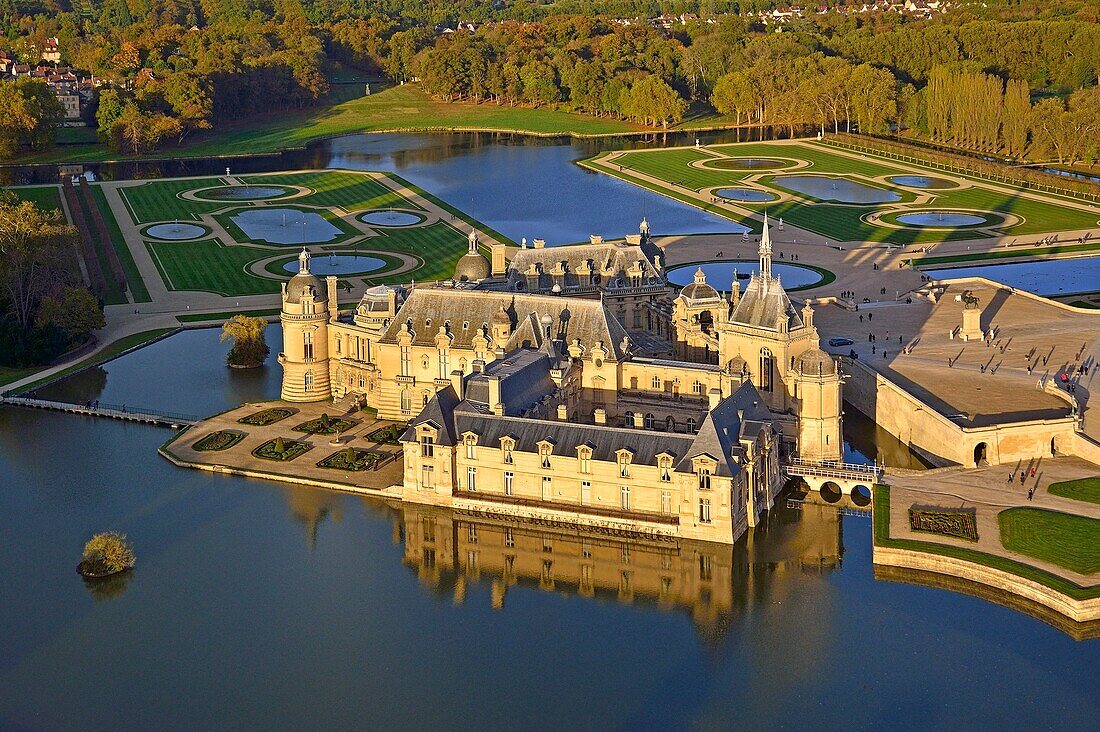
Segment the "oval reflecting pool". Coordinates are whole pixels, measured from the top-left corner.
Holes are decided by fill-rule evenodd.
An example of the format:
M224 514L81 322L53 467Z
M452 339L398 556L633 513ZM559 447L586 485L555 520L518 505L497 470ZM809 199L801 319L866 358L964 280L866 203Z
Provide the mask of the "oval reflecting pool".
M265 241L276 244L293 244L322 243L331 241L341 234L341 230L317 213L285 208L268 208L264 207L241 211L230 218L252 241Z
M979 225L987 222L988 218L982 215L947 212L920 212L898 215L895 220L899 223L912 226L927 227L962 227Z
M733 280L735 269L739 280L747 280L750 275L759 273L759 263L755 260L721 260L712 262L682 265L670 270L667 275L670 283L682 287L693 282L695 271L701 267L709 285L720 291L728 291ZM823 279L822 275L814 269L802 266L773 261L772 267L773 273L779 277L784 288L791 290L815 285Z
M823 200L850 203L866 204L895 202L901 199L900 194L847 179L828 176L802 175L776 176L775 183L787 189Z
M726 170L755 170L775 168L788 167L789 163L780 160L761 158L728 158L726 159L718 159L705 162L707 167Z
M376 210L360 215L359 220L365 223L373 225L391 227L398 227L409 226L421 223L426 219L423 215L405 211Z
M360 255L315 255L310 260L310 272L318 276L360 274L372 272L384 267L387 263L380 258ZM290 273L298 273L300 264L296 258L284 264L283 269Z
M1052 260L924 270L925 273L937 279L948 279L968 277L982 277L1039 295L1047 295L1091 291L1096 289L1096 283L1100 281L1100 256L1074 259Z
M195 239L208 233L206 227L193 224L183 223L165 223L151 226L145 229L143 233L147 236L164 240L182 240Z
M258 200L279 197L289 194L290 190L284 187L244 185L246 186L227 186L219 188L209 189L195 193L196 197L213 200L239 201L252 200Z
M715 195L721 198L732 201L741 202L765 202L774 200L778 197L774 194L763 190L751 188L723 188L715 191Z
M955 187L955 184L950 181L944 179L921 175L900 175L887 177L887 180L893 184L922 189L943 189Z

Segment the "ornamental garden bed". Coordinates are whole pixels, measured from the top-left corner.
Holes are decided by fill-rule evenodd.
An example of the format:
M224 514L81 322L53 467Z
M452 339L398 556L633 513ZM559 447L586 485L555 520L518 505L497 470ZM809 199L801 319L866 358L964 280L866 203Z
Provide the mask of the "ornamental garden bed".
M319 418L307 421L298 425L293 428L294 431L313 434L330 435L344 432L356 425L359 422L352 420L333 418L326 414L322 414Z
M192 449L199 451L220 451L228 449L241 441L247 435L242 432L227 430L218 430L207 435L192 444Z
M264 443L251 452L255 456L264 459L284 462L293 460L313 448L307 443L278 437Z
M962 539L973 542L977 542L979 537L976 526L975 511L971 509L954 510L937 508L931 509L912 507L908 510L910 527L913 531L934 534Z
M400 424L394 424L375 430L368 435L367 439L377 444L398 445L400 436L405 430L408 425Z
M265 426L276 423L297 413L297 408L268 408L244 417L238 420L239 423L257 426Z
M370 470L375 470L383 464L386 456L366 450L361 450L349 447L334 453L317 463L318 467L348 472L356 472Z

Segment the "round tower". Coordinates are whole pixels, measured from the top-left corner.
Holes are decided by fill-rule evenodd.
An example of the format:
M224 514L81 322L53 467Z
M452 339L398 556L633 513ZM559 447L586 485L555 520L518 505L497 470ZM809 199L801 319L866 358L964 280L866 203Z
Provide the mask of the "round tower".
M814 347L802 353L796 360L795 384L798 407L798 454L801 458L814 461L840 461L843 455L842 420L842 377L832 356L818 348Z
M330 318L329 299L335 295L328 293L318 278L309 271L309 252L304 248L299 256L299 272L282 285L281 321L284 341L283 351L278 359L284 370L281 394L283 401L306 402L325 400L331 398L328 352L328 323ZM330 277L330 289L335 289L335 278Z

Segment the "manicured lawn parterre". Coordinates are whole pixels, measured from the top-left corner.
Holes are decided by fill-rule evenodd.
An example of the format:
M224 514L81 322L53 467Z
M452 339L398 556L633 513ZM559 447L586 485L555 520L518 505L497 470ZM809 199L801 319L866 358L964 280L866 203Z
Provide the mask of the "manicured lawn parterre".
M1096 504L1100 504L1100 476L1092 477L1069 481L1065 481L1051 484L1047 489L1050 494Z
M356 472L376 469L384 456L371 452L349 447L332 454L317 463L319 467L349 472Z
M230 448L242 440L246 436L242 432L226 430L218 430L207 435L195 442L192 446L196 451L222 451Z
M33 202L40 210L61 209L61 200L59 186L25 186L9 188L20 200Z
M1057 565L1082 574L1092 574L1100 571L1100 520L1082 516L1035 508L1023 507L1009 509L998 513L1002 544L1008 550Z
M358 424L356 421L337 418L333 418L327 415L322 415L321 417L296 425L293 429L294 431L314 434L329 435L336 434L344 432Z
M259 426L266 426L280 421L289 417L298 412L296 408L288 408L276 407L262 410L238 419L238 423Z
M975 543L979 538L976 525L975 514L973 510L920 509L911 507L908 512L910 523L910 527L913 531L929 533L968 540Z
M213 202L185 200L178 195L187 191L227 184L222 178L188 178L145 182L137 185L120 187L118 191L130 210L132 219L139 224L178 220L198 221L198 214L219 210L231 205L244 205L236 202Z
M875 545L885 547L945 556L982 565L1040 583L1077 600L1100 597L1100 583L1083 587L1069 580L1033 566L1005 557L989 554L967 547L890 537L890 487L883 485L875 485L873 493L873 528Z
M367 439L375 443L395 445L399 444L399 438L406 428L406 425L396 425L391 425L375 430L368 435Z
M914 190L871 179L910 173L883 159L868 156L848 157L811 142L771 144L751 143L716 145L703 150L684 148L632 151L605 163L606 153L586 161L585 165L745 224L740 215L684 195L683 190L697 191L716 186L735 186L751 174L765 188L789 194L767 169L745 170L715 170L692 167L691 162L708 159L707 149L731 156L802 160L811 164L797 173L851 176L859 182L894 191L903 197L899 203L862 205L818 202L805 195L779 203L743 203L738 206L749 211L767 209L773 219L783 218L787 222L838 241L868 241L904 244L982 238L990 231L1022 235L1095 227L1100 211L1086 211L1053 202L1022 197L1017 190L1006 191L971 181L967 188L930 190L933 200L913 209L926 210L973 210L1016 215L1018 223L1000 227L1000 222L949 231L914 228L897 229L869 224L863 219L872 212L900 208L915 198ZM636 171L659 179L664 184L656 184L629 173Z
M294 203L310 206L336 207L348 212L354 212L396 207L418 210L422 208L388 187L382 182L369 176L352 172L325 171L284 174L244 176L243 180L254 185L291 185L309 188L314 192L294 199Z
M447 222L439 221L428 226L380 230L382 235L361 241L357 246L362 249L409 254L421 260L423 265L414 271L390 276L383 275L379 276L368 275L365 279L375 284L407 282L411 279L422 281L444 280L452 277L458 260L467 252L467 236Z
M280 290L278 281L254 276L244 271L248 264L278 252L273 249L245 246L225 246L218 238L192 242L145 242L147 247L168 288L174 290L194 290L214 292L229 296L276 293Z
M253 450L252 454L257 457L269 460L287 462L295 459L306 452L312 449L312 446L303 442L279 437L268 441Z

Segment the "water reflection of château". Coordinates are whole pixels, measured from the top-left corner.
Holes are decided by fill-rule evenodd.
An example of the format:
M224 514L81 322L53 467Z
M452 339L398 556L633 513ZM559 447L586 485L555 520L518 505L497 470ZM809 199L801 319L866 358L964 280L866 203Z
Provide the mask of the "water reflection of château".
M494 609L504 609L508 594L518 588L651 605L663 609L689 612L702 637L712 641L721 637L733 617L766 600L771 602L784 577L806 572L823 573L840 566L842 551L842 516L832 507L808 507L800 511L777 506L766 522L733 545L682 539L657 539L607 533L587 528L510 521L436 507L402 504L394 517L395 540L404 545L404 560L424 584L441 594L451 593L456 604L465 601L469 593L487 591Z

